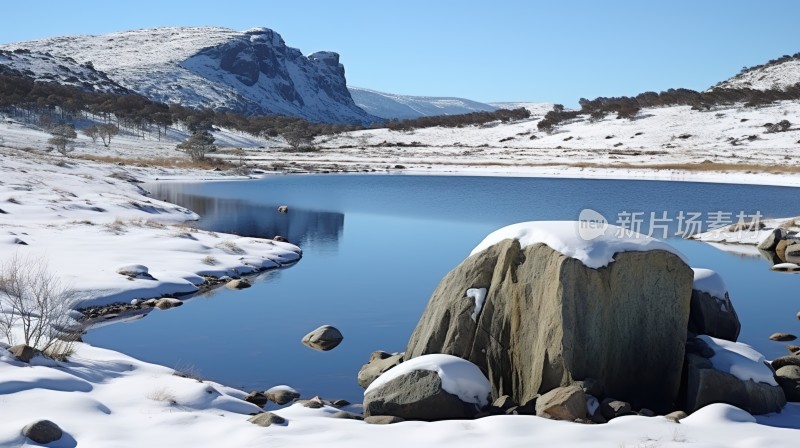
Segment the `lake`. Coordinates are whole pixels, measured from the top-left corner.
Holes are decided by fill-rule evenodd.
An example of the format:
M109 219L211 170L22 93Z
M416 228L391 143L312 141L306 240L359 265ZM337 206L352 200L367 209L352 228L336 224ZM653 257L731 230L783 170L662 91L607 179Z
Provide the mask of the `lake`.
M198 228L261 237L284 236L304 250L303 259L293 267L264 273L252 288L241 291L221 290L189 300L184 307L166 312L153 311L144 319L97 328L84 336L87 343L120 351L140 359L196 373L205 378L246 390L262 390L278 384L290 384L304 395L361 402L361 390L356 381L357 372L374 350L402 351L431 294L443 276L463 260L488 233L500 227L526 220L577 220L582 209L594 209L613 223L638 223L645 234L651 227L689 258L691 266L714 269L724 277L742 324L741 341L751 344L771 359L786 353L786 344L767 340L776 331L798 332L798 277L770 271L768 260L726 253L708 245L674 236L689 227L687 217L698 216L703 230L728 216L735 223L737 214L776 217L800 215L800 204L793 200L796 188L678 182L489 177L339 174L270 176L259 180L197 183L165 183L147 186L154 196L189 208L202 215ZM345 338L340 346L326 353L312 350L299 343L302 336L324 323L340 328ZM277 205L289 205L288 214L277 213Z

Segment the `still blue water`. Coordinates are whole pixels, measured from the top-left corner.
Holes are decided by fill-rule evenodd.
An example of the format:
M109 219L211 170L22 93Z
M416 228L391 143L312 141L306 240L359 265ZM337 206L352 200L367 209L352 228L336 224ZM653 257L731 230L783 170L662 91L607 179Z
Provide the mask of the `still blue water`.
M584 207L597 210L613 223L625 213L644 212L642 230L647 231L650 212L676 220L680 212L700 212L704 221L717 212L754 214L776 217L800 215L800 203L791 200L798 190L790 188L674 182L399 175L294 175L269 177L259 180L186 184L168 183L149 186L153 196L189 207L202 215L199 228L262 237L282 235L305 250L303 259L291 268L265 273L252 288L241 291L222 290L190 300L183 307L165 312L156 311L132 323L111 325L91 331L84 339L97 346L112 348L147 361L198 372L203 377L248 390L261 390L279 384L290 384L306 396L317 395L332 399L362 400L355 375L373 350L402 351L429 298L441 278L461 261L485 235L502 226L527 220L575 220ZM728 254L703 243L672 237L668 241L685 254L693 266L713 269L723 275L743 325L740 340L751 344L771 358L786 353L786 344L767 340L774 331L798 332L798 276L772 272L766 259ZM325 323L338 327L346 337L340 346L329 352L315 352L298 342L304 334ZM290 207L289 214L279 214L275 208L283 203ZM673 220L670 235L680 230Z

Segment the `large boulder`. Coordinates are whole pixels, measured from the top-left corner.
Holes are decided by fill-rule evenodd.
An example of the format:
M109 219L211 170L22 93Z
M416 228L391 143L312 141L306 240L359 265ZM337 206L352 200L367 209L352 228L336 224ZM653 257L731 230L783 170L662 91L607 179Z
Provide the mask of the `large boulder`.
M399 417L406 420L436 421L440 420L473 418L484 406L488 405L490 389L489 383L477 367L465 360L446 355L430 355L417 358L412 362L405 363L391 370L370 385L365 392L363 405L365 417L382 415Z
M784 392L774 379L772 370L765 363L763 356L745 344L730 342L705 336L699 336L715 353L709 359L692 353L686 354L686 387L685 410L691 413L709 404L716 403L727 403L745 410L752 414L763 414L773 412L779 412L786 403Z
M688 331L694 335L703 334L736 342L738 338L741 326L738 316L729 297L727 289L721 277L713 271L706 269L694 269L694 281L690 304L690 315L688 325Z
M313 349L320 351L327 351L331 350L340 344L343 339L342 333L335 327L328 325L323 325L304 336L301 341L305 345Z
M665 249L613 253L613 261L604 266L593 268L542 243L522 245L518 239L506 239L472 255L447 275L436 289L406 348L406 360L429 353L447 353L472 361L486 373L491 383L493 396L508 395L522 404L542 393L588 378L595 378L607 395L630 402L637 408L665 409L670 407L677 397L683 363L685 338L692 290L693 272L679 256ZM468 289L485 289L487 293L481 307L465 293Z
M22 435L35 442L41 444L47 444L59 440L63 435L62 429L55 423L49 420L39 420L25 426L21 431Z

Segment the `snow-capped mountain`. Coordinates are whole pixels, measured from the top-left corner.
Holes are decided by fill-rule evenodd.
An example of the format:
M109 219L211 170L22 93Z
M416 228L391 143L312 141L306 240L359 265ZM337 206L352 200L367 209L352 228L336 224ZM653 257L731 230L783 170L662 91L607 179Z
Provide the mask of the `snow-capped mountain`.
M79 65L73 58L56 56L46 53L39 53L21 49L13 51L0 50L0 73L5 73L29 77L38 82L51 82L80 88L86 91L92 91L102 93L129 94L130 91L109 79L105 73L97 70L90 64Z
M750 88L758 90L777 89L781 89L795 84L800 83L800 53L797 53L792 56L787 55L764 64L744 69L738 74L727 80L718 83L714 88Z
M463 114L480 111L494 111L498 107L462 98L413 96L385 93L358 87L348 86L351 96L357 105L370 114L387 119L409 119L427 116Z
M296 116L319 122L369 122L377 120L356 106L347 90L344 68L335 52L318 52L305 57L298 49L288 47L278 33L266 28L258 28L241 32L219 27L170 27L129 31L95 36L72 36L9 44L0 47L7 50L26 49L36 53L47 53L63 58L72 58L79 64L88 64L105 73L118 84L156 101L234 111L249 114L274 114Z

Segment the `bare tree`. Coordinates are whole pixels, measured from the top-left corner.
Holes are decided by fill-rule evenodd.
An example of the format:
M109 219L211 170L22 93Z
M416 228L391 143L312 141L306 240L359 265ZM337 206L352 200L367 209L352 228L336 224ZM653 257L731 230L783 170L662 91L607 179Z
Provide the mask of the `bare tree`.
M62 124L63 125L58 125L52 128L50 132L52 136L48 141L49 144L53 145L58 152L65 156L74 149L72 145L77 135L73 126L72 125Z
M206 153L215 151L216 147L214 144L215 139L211 133L207 131L199 131L194 133L185 141L177 145L176 149L186 152L190 157L194 161L204 160Z
M15 254L0 267L0 328L9 344L23 343L47 353L52 353L57 348L62 354L68 352L75 337L81 331L76 329L76 323L69 314L75 296L74 291L67 287L49 270L46 260L38 258L24 257ZM21 341L16 340L21 331Z
M92 142L95 143L99 137L99 129L97 125L92 125L83 129L82 133L86 136L92 139Z
M119 127L114 124L101 124L97 126L98 130L98 134L102 140L105 147L109 147L114 136L118 135L119 131Z

